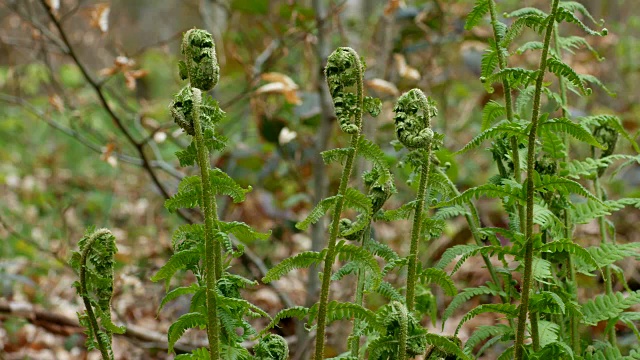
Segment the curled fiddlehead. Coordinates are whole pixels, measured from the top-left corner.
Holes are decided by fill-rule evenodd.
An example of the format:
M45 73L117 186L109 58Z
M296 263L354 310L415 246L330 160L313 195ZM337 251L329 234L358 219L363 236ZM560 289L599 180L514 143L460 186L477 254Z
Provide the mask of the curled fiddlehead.
M219 67L216 55L214 42L211 34L205 30L197 29L191 29L184 34L181 50L182 54L185 56L185 60L179 63L180 75L183 80L189 79L192 87L198 88L203 91L208 91L212 89L217 85L219 78Z
M254 348L255 358L257 360L285 360L289 358L289 352L288 345L285 339L279 335L273 334L268 334L262 338Z
M425 337L426 331L420 324L413 314L409 312L405 304L398 301L393 301L380 309L376 314L376 322L384 329L381 337L369 346L370 360L410 359L418 355L424 354L427 344Z
M360 108L362 101L357 99L363 95L359 93L348 92L347 88L358 84L361 88L363 66L357 54L353 49L346 47L342 47L337 49L328 57L325 72L328 86L334 103L335 111L341 130L348 134L356 134L359 130L359 125L351 120L357 114L363 112Z
M413 89L400 96L394 108L397 139L414 154L414 158L420 161L413 161L420 175L420 182L414 215L411 237L410 253L408 259L408 269L406 293L406 306L409 311L413 311L415 304L415 294L418 245L420 236L423 232L422 228L423 220L423 212L427 194L429 172L434 134L431 128L431 118L437 114L436 108L432 101L428 100L422 91L418 89Z
M604 123L596 127L593 132L594 137L598 140L598 142L606 146L606 149L601 152L600 158L604 158L613 154L619 137L619 132L608 124ZM604 172L607 168L599 168L597 176L600 177ZM592 151L595 151L595 148L592 148Z
M86 328L87 338L87 347L91 349L98 348L104 360L113 359L113 353L111 347L112 333L123 333L125 329L114 325L111 319L111 299L113 295L114 256L117 251L115 238L109 230L104 228L93 231L90 228L79 242L79 252L73 252L70 264L79 275L79 280L74 283L77 293L83 300L87 312L79 315L80 324Z
M437 110L433 103L429 101L419 89L413 89L400 96L394 108L395 115L394 119L397 137L400 142L406 147L411 150L422 148L426 148L430 143L434 134L431 128L431 118L437 115Z

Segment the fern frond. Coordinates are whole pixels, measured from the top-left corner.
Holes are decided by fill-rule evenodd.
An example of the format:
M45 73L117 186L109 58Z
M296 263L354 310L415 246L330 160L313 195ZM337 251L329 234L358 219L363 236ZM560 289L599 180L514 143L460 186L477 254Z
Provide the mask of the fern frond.
M549 261L542 259L538 257L534 257L532 264L532 275L535 280L543 283L547 283L547 279L551 278L552 274L551 273L551 264Z
M279 264L268 270L267 274L262 279L263 283L268 283L277 280L292 270L299 268L305 268L320 263L324 258L326 254L326 250L320 251L322 252L308 251L302 252L292 257L287 258L281 261Z
M427 344L432 346L436 348L446 355L446 359L452 356L458 360L471 360L471 358L461 350L459 345L458 345L452 341L447 337L440 335L430 333L426 333L425 336Z
M560 37L559 41L560 47L568 52L574 54L573 49L585 48L591 52L598 61L602 61L605 59L600 56L598 52L590 45L584 37L578 36L569 36L567 37Z
M187 176L180 181L177 193L165 201L164 205L171 213L181 208L192 208L199 205L201 194L201 184L199 176Z
M416 201L414 200L404 204L397 209L387 210L383 211L376 215L376 220L381 220L391 222L400 220L409 219L413 213L415 209L416 205Z
M188 313L184 314L177 319L174 323L172 323L168 330L168 350L171 354L174 351L173 348L175 344L186 331L191 328L198 327L202 329L206 326L206 318L204 314L197 312L195 313Z
M325 164L329 164L336 161L342 164L348 156L353 150L352 148L336 148L321 152L322 158Z
M518 122L509 122L505 120L500 122L488 129L483 131L475 137L460 150L455 153L460 154L479 146L486 140L493 139L500 137L514 137L518 138L526 136L525 130L526 124Z
M495 71L498 66L498 54L495 48L495 41L490 42L491 47L484 52L481 59L481 69L480 73L481 77L487 78Z
M537 9L531 8L524 8L511 13L506 17L514 17L516 13L519 17L511 24L501 42L501 47L508 48L515 39L523 32L525 28L529 28L538 33L542 32L549 20L549 17L544 13ZM530 11L530 13L520 15L519 12Z
M455 311L459 307L473 297L483 295L488 295L497 296L504 295L503 291L498 290L485 286L479 286L481 287L466 288L456 295L448 306L444 312L442 317L443 327L445 322Z
M489 0L477 0L472 10L467 16L465 24L465 30L470 30L479 24L482 19L489 11Z
M309 214L305 220L299 222L295 225L297 229L302 230L306 230L311 224L315 223L327 213L335 204L337 200L338 196L334 196L328 197L319 202Z
M586 324L595 326L598 322L615 318L619 316L623 311L636 304L640 303L640 290L631 293L626 297L620 292L599 295L582 306L582 310L584 315L582 322Z
M484 313L493 312L503 314L510 318L515 318L518 314L518 309L516 305L510 304L482 304L473 309L464 316L458 325L454 334L456 337L458 333L463 324L472 318L480 314Z
M230 234L234 235L238 240L244 243L250 243L256 240L267 240L271 235L271 231L265 233L259 232L255 230L244 222L240 222L236 221L230 222L219 221L218 224L220 231Z
M480 248L480 246L472 244L466 245L456 245L447 249L443 254L441 258L438 263L434 267L437 269L443 270L446 266L452 262L456 257L461 256L464 258L471 256L477 252Z
M386 298L390 301L397 301L404 302L404 296L400 294L400 292L392 285L388 282L382 281L379 286L374 291Z
M473 332L467 341L464 346L464 352L467 354L471 354L474 348L479 344L485 340L491 337L498 337L513 336L514 333L512 328L510 326L502 324L498 324L489 326L485 325L478 326Z
M603 267L611 265L620 260L627 257L640 257L640 243L613 244L611 243L603 243L598 246L588 248L587 250L591 255L598 266Z
M392 178L389 168L389 162L385 153L380 148L378 145L362 136L358 140L358 150L357 154L372 163L373 167L377 169L379 178L377 180L378 183L384 184Z
M351 274L356 274L360 268L360 264L356 262L348 262L337 271L336 272L332 274L331 280L334 281L338 281L342 279L344 277Z
M576 224L586 224L599 217L606 216L611 214L611 207L607 205L608 201L604 204L600 202L594 201L589 199L585 202L572 204L573 206L569 209L569 213L571 217L572 222Z
M526 87L534 82L538 75L539 71L537 70L531 70L520 68L504 68L486 78L483 82L487 91L492 94L494 90L491 85L497 82L501 83L506 80L514 88L522 86Z
M518 48L515 52L515 53L519 55L523 54L528 51L538 50L542 50L543 46L543 43L539 41L529 41Z
M372 324L375 322L375 315L372 311L354 303L344 302L332 301L328 303L327 312L327 322L328 324L334 321L343 320L358 319L367 323Z
M177 252L173 254L167 262L151 277L151 281L156 282L160 280L165 280L167 285L177 271L191 266L198 263L202 252L200 248L195 248Z
M533 99L535 91L535 86L530 86L521 90L516 100L515 108L517 112L521 118L528 118L526 113L527 109L531 110L530 109Z
M622 123L619 117L612 115L596 115L594 116L581 117L577 119L577 122L589 127L605 126L605 125L613 129L625 138L631 145L636 153L640 153L640 147L633 137L632 137L622 125Z
M467 203L474 199L482 197L497 198L506 198L510 202L514 200L521 203L525 201L525 198L522 192L522 188L515 188L506 183L502 185L484 184L467 190L458 196L443 202L437 204L436 207L445 207L455 205L462 205Z
M603 145L599 143L587 128L581 123L575 123L569 119L565 118L554 118L552 119L548 119L539 123L539 131L543 129L547 129L550 131L558 133L565 133L573 137L578 140L598 148L603 149Z
M222 195L226 195L231 197L234 203L239 203L245 200L245 195L252 190L250 185L247 189L243 188L239 185L226 173L219 169L211 169L209 175L212 188L216 194Z
M582 79L573 69L572 67L565 63L560 59L554 56L550 56L547 60L547 69L554 74L559 77L564 78L578 88L583 95L590 95L592 90L586 87Z
M482 116L481 130L484 131L489 128L489 127L497 118L505 115L506 111L505 107L499 103L495 102L496 101L491 100L484 106Z
M459 216L464 216L470 214L469 210L463 206L459 205L441 208L434 214L432 218L436 220L444 220L452 218Z
M593 266L598 269L600 268L598 264L592 255L585 249L581 246L575 243L569 239L563 239L554 241L544 244L537 248L538 252L554 253L565 252L574 255L582 261Z
M292 318L296 318L300 320L305 318L309 313L311 309L301 306L294 306L294 307L281 310L276 315L266 327L260 332L260 337L267 333L271 329L277 326L283 319Z
M603 82L596 77L592 75L586 74L579 74L580 79L584 82L587 83L593 84L599 87L606 92L609 96L613 97L617 97L617 94L602 83Z
M579 19L575 15L573 10L577 8L571 6L567 7L565 6L564 1L557 10L556 15L556 21L559 22L563 21L575 24L584 31L590 35L595 36L603 36L607 34L606 30L601 31L597 31L592 29L586 25ZM573 4L577 4L574 1ZM588 13L585 8L585 12Z
M371 253L362 247L347 243L344 241L340 241L336 246L336 251L339 261L352 261L358 263L363 268L367 268L369 276L370 274L375 283L374 287L376 287L382 277L380 269L377 262Z
M549 314L565 314L566 309L567 305L565 303L559 295L551 291L541 291L537 293L532 295L530 301L530 308L532 312L536 311L534 312ZM572 311L572 317L574 314Z
M207 348L203 347L192 351L191 353L185 354L180 354L175 357L175 360L209 360L210 358L210 354Z
M598 198L577 182L572 180L554 175L544 175L540 176L535 172L534 177L535 190L537 191L546 192L555 191L566 196L571 193L579 195L597 202L601 202Z
M423 285L436 284L440 286L448 296L455 296L458 292L453 281L449 275L441 269L433 268L428 268L420 271L418 273L417 281Z
M160 304L158 310L158 314L162 310L167 303L172 301L181 296L194 293L199 290L203 288L203 287L195 283L187 287L179 287L172 290L167 293L163 298Z

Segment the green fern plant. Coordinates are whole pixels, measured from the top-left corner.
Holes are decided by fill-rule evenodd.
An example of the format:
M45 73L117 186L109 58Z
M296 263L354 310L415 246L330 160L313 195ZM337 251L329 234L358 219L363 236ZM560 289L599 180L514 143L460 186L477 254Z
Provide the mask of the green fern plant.
M549 14L534 8L523 8L504 15L513 19L508 26L498 20L496 6L494 0L478 0L467 19L466 28L470 29L480 24L488 13L494 35L482 60L481 81L490 92L494 82L501 82L504 89L504 105L492 100L485 106L482 117L482 132L468 143L459 153L469 151L490 138L493 142L491 150L499 172L489 183L468 190L439 204L453 214L470 216L462 207L478 197L500 198L510 218L509 229L480 228L472 231L481 234L491 245L459 245L447 250L437 267L442 268L461 255L453 270L457 270L468 257L476 255L496 256L504 262L505 257L512 257L520 262L523 278L520 293L513 285L512 281L506 278L501 289L492 274L493 284L460 293L445 312L445 320L470 297L481 295L501 296L504 305L484 305L471 311L467 316L473 316L486 311L503 313L509 321L517 320L516 332L499 325L483 328L471 337L465 347L465 352L471 353L478 344L489 339L479 353L496 342L514 340L514 345L499 358L540 358L551 356L564 359L582 355L583 347L580 341L579 324L585 320L576 296L576 271L590 273L604 269L605 283L610 285L612 272L606 268L611 263L601 258L601 248L587 249L573 242L573 227L599 217L601 229L605 229L604 216L625 206L621 203L609 202L604 195L598 179L613 160L613 134L617 133L631 141L633 148L637 150L637 145L613 116L601 116L572 119L568 109L568 90L584 97L591 94L590 84L601 86L609 93L595 77L576 73L563 59L563 51L571 52L581 46L594 53L597 60L602 59L582 37L561 37L558 25L563 22L575 25L590 35L605 36L608 30L594 30L582 21L587 20L601 26L579 2L553 0ZM541 52L538 69L509 68L510 49L526 28L541 35L542 41L533 40L520 46L514 53ZM569 137L592 147L592 158L584 160L570 160ZM547 72L557 76L559 94L543 81ZM548 99L549 105L560 112L559 118L542 111L543 95ZM595 196L578 181L584 178L594 181ZM571 204L566 200L570 194L583 196L585 203ZM525 156L526 177L523 182L520 173L521 155ZM615 346L615 335L612 326L607 328L609 341ZM524 345L527 327L532 341L530 345ZM511 243L506 246L497 241L497 235ZM600 122L608 121L612 124L606 131ZM518 308L507 303L519 299ZM498 271L503 274L510 272L506 266ZM619 259L611 247L611 259ZM603 245L610 245L604 232ZM605 295L613 296L611 289L606 289ZM633 251L620 251L632 256ZM595 157L599 148L602 156ZM620 199L633 205L634 201Z
M87 339L86 344L89 350L98 349L102 356L103 360L113 360L112 339L112 333L123 334L125 327L116 326L111 319L111 299L113 295L114 270L115 262L114 257L117 250L115 238L108 229L99 229L89 228L82 239L78 242L79 251L73 253L69 263L79 276L79 280L74 282L73 286L83 301L86 309L86 313L78 313L79 322L86 330Z
M251 188L243 188L221 170L210 168L209 152L222 150L226 144L224 138L215 132L215 125L225 115L215 101L203 92L211 89L218 83L219 73L212 36L204 30L193 29L184 34L181 50L185 59L179 63L180 78L190 81L188 85L176 94L170 108L175 122L188 134L192 136L192 143L186 148L176 154L182 166L198 165L200 175L186 177L181 181L176 194L165 202L165 206L169 211L198 206L203 211L204 224L183 225L173 235L173 255L152 278L153 281L165 280L168 288L173 277L179 270L188 270L195 274L198 283L189 286L175 288L167 293L159 308L182 295L192 294L190 311L177 319L168 330L169 350L173 351L173 346L186 330L196 327L206 328L210 349L203 348L177 358L244 359L252 358L249 352L241 343L257 333L246 318L269 317L267 313L242 298L239 290L257 283L226 271L232 258L242 254L243 246L234 247L231 241L232 235L242 242L268 238L270 234L257 232L243 222L226 222L218 219L215 195L228 195L237 203L242 202ZM256 350L263 358L273 351L283 358L288 351L285 343L271 337L264 337Z

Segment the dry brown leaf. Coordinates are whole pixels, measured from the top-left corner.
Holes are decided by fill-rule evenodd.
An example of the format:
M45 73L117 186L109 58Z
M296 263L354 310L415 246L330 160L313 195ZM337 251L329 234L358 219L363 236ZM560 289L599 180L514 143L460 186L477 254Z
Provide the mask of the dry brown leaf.
M298 86L289 76L276 72L269 73L261 74L261 79L269 82L256 90L256 94L266 94L271 93L282 94L287 102L289 103L298 105L302 103L301 99L298 97L297 92Z
M372 89L382 93L394 96L399 96L399 91L395 84L385 80L377 78L366 80L366 85Z
M109 24L110 4L106 3L99 3L101 4L96 4L90 13L91 20L90 21L90 25L98 29L103 33L106 33L108 30Z
M393 14L398 8L404 7L407 5L401 0L389 0L386 5L384 9L384 15L388 16L389 15Z
M63 112L64 108L64 104L60 96L56 94L49 96L48 100L51 105L59 112Z
M394 54L394 58L396 62L397 69L401 77L408 79L418 81L421 77L421 76L418 70L414 68L407 64L405 57L401 54Z

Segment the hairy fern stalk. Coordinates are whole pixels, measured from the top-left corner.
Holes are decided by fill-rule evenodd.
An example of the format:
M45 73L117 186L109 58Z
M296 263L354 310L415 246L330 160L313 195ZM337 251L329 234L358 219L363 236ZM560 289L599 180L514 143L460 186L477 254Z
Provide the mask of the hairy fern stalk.
M270 317L266 312L242 298L239 290L257 283L226 271L232 258L240 256L243 250L242 243L259 239L266 240L270 234L257 232L243 222L226 222L218 219L215 195L228 195L238 204L252 188L244 189L220 169L210 169L209 151L222 150L226 144L224 138L215 132L215 126L224 116L217 103L204 92L212 89L218 83L219 73L213 40L210 33L202 30L194 29L185 33L182 44L182 52L186 59L179 63L181 79L190 80L188 85L176 94L170 108L174 120L185 132L193 137L192 142L187 148L177 153L181 166L199 165L200 176L188 176L182 180L175 195L166 201L165 205L170 211L197 206L203 210L204 224L184 225L177 230L173 238L174 255L154 276L152 281L165 280L168 287L177 270L190 270L196 275L197 283L190 286L176 288L168 292L162 301L160 307L182 295L192 294L190 312L182 315L168 328L169 351L188 328L206 328L210 347L197 349L190 354L180 355L175 358L208 358L213 359L248 358L252 355L242 344L257 333L245 318ZM287 342L279 336L264 334L253 351L258 359L286 359L288 352ZM236 248L231 241L232 236L241 242Z

